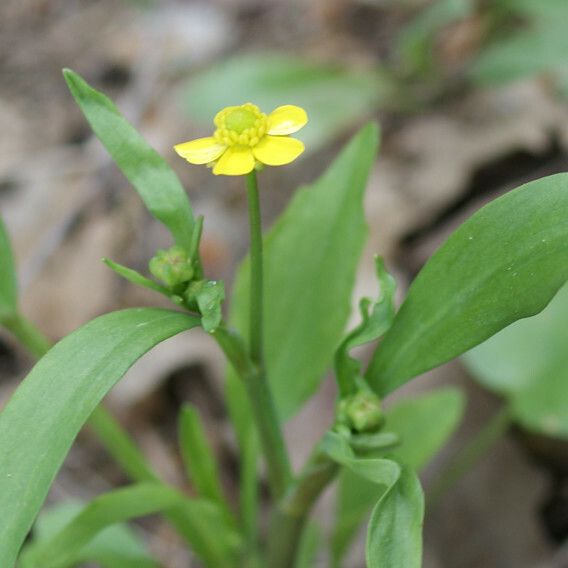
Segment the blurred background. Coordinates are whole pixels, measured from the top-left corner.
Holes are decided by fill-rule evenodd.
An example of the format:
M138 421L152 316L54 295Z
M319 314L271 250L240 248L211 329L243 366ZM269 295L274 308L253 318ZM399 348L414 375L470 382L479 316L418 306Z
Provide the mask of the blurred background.
M203 255L208 275L231 284L232 274L247 247L246 201L241 179L212 176L206 169L186 165L172 150L173 144L210 133L212 116L223 106L253 101L267 112L283 103L303 106L312 119L302 135L308 150L296 165L262 172L262 208L267 227L283 209L295 187L317 178L345 141L367 120L381 123L382 147L365 198L370 237L356 286L356 297L375 291L372 256L379 252L398 279L401 297L410 280L449 233L483 204L526 181L568 169L568 3L564 0L89 0L1 0L0 19L0 209L12 237L19 270L23 311L54 341L101 313L130 306L163 305L162 298L122 281L99 260L105 256L144 272L156 249L170 246L165 229L153 221L94 136L67 90L60 69L70 67L115 100L120 109L179 173L197 213L205 215ZM562 422L568 415L568 389L556 381L556 415L522 417L469 474L447 492L426 518L425 566L435 568L568 567L568 555L563 543L568 536L568 431ZM108 397L111 410L132 433L165 479L185 485L176 448L175 419L181 403L188 400L200 407L222 466L227 487L236 490L238 460L223 401L223 363L213 342L197 333L171 340L140 361ZM406 386L404 396L444 384L459 385L467 394L467 412L456 437L422 476L426 489L436 478L442 464L500 408L502 398L515 398L517 391L479 363L488 360L515 367L517 353L533 349L535 335L548 347L547 332L558 338L556 354L561 360L568 342L568 307L566 298L554 308L553 329L544 321L536 334L521 333L470 360L467 367L456 361ZM50 493L50 504L69 498L85 500L126 480L87 430L83 432ZM335 391L331 377L304 410L286 426L297 465L332 421ZM198 566L167 526L151 518L138 526L151 550L167 568ZM6 401L33 362L6 334L0 333L0 405ZM346 566L363 567L362 538ZM529 364L525 385L549 372ZM331 493L319 505L324 518L334 507Z

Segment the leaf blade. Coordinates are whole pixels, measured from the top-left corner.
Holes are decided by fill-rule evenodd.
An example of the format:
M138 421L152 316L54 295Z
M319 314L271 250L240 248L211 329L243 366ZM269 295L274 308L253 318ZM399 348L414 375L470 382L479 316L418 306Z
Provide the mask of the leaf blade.
M406 466L402 466L400 476L394 485L388 489L378 502L373 511L368 529L366 548L367 568L380 568L391 567L420 568L422 564L422 528L424 513L424 495L418 478L412 469Z
M462 225L428 261L411 286L406 298L383 342L375 352L366 374L369 383L381 395L385 395L414 377L454 358L483 341L516 320L536 314L544 308L568 277L568 223L566 213L568 209L568 174L558 174L528 183L485 206Z
M22 383L0 415L0 438L3 450L0 454L0 509L6 513L1 522L3 538L0 543L0 565L11 567L17 552L39 509L51 483L78 431L103 397L137 359L159 342L178 333L199 325L199 321L184 314L165 310L148 308L123 310L102 316L90 322L58 343L34 368Z
M117 165L135 188L153 216L165 225L171 232L177 244L189 251L191 247L193 229L195 221L189 200L177 176L166 162L140 135L136 130L121 114L111 100L102 93L93 89L80 75L66 68L63 73L70 91L96 135L106 148Z
M24 568L30 568L42 566L42 568L55 568L67 565L75 560L82 549L107 527L133 519L165 510L174 506L180 497L177 491L158 483L145 483L118 489L100 496L91 501L82 511L51 537L33 546L23 555L22 564Z

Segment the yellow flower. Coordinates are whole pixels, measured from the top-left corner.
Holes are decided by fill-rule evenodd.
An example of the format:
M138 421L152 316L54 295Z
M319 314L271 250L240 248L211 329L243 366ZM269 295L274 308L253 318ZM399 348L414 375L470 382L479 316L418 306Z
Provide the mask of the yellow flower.
M217 128L213 136L190 141L174 146L175 152L192 164L206 164L212 167L215 175L244 175L249 173L259 164L275 166L288 164L297 158L304 150L303 142L287 136L299 130L308 122L307 114L302 108L291 105L280 106L268 115L262 113L258 107L250 103L239 106L226 107L215 116L214 123Z

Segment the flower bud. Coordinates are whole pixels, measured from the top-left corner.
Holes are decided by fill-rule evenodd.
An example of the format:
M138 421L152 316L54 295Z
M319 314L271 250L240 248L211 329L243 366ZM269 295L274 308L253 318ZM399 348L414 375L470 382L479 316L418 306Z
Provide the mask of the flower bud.
M369 390L361 390L356 393L347 397L340 401L338 411L338 422L342 423L349 427L352 431L359 433L365 433L376 432L383 423L384 418L379 397Z
M194 271L191 260L183 248L178 246L175 246L167 250L158 250L156 254L151 260L149 264L149 269L153 276L165 283L168 288L174 289L185 283L191 281L194 275Z

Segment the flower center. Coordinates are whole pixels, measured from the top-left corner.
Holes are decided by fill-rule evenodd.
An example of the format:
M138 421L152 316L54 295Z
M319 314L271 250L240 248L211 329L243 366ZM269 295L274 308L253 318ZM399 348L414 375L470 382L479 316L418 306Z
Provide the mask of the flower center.
M254 127L256 120L255 114L250 110L243 108L239 108L229 113L225 119L225 124L227 128L240 134L245 130Z
M214 138L220 143L229 146L239 145L251 147L255 146L266 133L267 129L267 116L256 106L250 103L244 105L225 109L217 114L214 121L217 128L214 134Z

